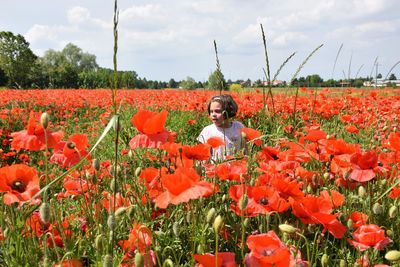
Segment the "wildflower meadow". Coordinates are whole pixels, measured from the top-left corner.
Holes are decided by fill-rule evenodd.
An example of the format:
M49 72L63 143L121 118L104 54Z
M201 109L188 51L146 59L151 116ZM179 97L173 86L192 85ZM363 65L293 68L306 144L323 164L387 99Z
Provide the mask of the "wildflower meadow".
M241 135L247 144L246 149L223 161L209 161L211 148L225 145L223 140L215 139L200 145L196 139L202 128L210 123L207 114L207 101L218 91L202 90L0 90L0 266L292 266L400 266L399 180L400 150L400 90L387 88L374 90L348 88L336 89L287 88L266 96L261 90L230 92L240 108L236 118L245 125Z

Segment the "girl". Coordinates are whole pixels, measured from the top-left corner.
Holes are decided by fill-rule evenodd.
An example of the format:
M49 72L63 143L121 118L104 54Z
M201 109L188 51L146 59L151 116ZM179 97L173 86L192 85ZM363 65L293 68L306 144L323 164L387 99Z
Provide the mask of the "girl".
M232 118L235 117L238 109L238 105L230 95L225 94L212 97L208 105L208 109L209 118L212 120L213 124L206 126L201 132L197 139L201 143L205 143L212 137L216 137L220 138L224 141L224 145L212 150L212 155L211 159L215 161L220 161L225 159L229 155L233 155L241 150L244 146L240 130L245 127L243 124L237 121L231 121Z

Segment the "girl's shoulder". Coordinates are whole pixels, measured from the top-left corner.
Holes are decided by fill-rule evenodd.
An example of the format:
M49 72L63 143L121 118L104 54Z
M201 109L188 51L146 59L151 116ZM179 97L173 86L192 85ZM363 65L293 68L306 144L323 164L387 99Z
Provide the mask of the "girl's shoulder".
M237 129L241 129L246 127L241 123L242 122L237 121L232 121L232 126L230 127Z

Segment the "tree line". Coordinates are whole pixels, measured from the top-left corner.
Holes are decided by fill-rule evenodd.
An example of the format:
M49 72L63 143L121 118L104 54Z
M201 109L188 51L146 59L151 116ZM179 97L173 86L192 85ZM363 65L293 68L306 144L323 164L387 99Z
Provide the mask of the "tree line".
M89 89L102 88L110 88L114 86L114 73L112 69L100 67L96 61L96 56L87 52L83 52L81 48L71 43L67 44L61 51L56 51L52 49L47 50L42 57L35 55L29 46L29 44L22 35L3 30L0 34L0 86L22 89L25 88L85 88ZM209 75L208 80L201 82L189 77L183 80L175 81L172 77L168 82L164 81L150 80L139 77L135 71L118 71L118 88L136 88L140 89L147 88L151 89L170 88L179 88L192 89L199 88L222 89L249 87L259 87L266 86L266 83L260 79L255 81L247 80L226 81L221 71L217 69ZM292 84L297 86L316 87L339 87L346 83L346 86L354 86L358 87L362 86L364 81L372 80L372 77L352 79L334 80L332 79L325 81L317 74L313 74L305 77L300 77L295 79ZM286 86L285 82L272 85L275 86ZM389 79L395 80L396 78L393 73Z

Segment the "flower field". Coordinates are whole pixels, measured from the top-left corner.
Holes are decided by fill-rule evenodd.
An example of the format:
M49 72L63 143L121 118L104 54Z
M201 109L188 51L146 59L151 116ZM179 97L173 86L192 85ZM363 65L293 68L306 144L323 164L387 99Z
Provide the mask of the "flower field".
M202 128L211 123L207 116L207 105L210 98L220 92L204 90L118 90L114 98L112 90L0 90L0 266L246 266L400 266L400 230L399 207L400 187L400 89L329 89L313 90L305 88L299 90L287 88L268 97L260 90L238 93L230 92L240 107L236 118L246 126L242 134L248 148L223 162L209 162L210 148L224 145L221 139L199 145L196 139Z

